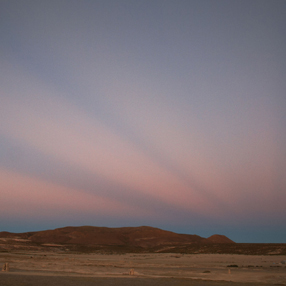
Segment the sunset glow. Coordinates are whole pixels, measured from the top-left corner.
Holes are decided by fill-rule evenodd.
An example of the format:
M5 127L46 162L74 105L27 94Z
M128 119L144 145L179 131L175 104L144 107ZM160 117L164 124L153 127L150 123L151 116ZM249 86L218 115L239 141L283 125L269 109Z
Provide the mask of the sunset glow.
M17 232L39 230L70 225L119 226L148 225L182 233L197 234L206 237L215 233L223 234L238 242L285 242L286 202L286 85L285 81L286 69L286 2L257 0L249 1L156 1L63 1L1 1L0 47L0 230Z

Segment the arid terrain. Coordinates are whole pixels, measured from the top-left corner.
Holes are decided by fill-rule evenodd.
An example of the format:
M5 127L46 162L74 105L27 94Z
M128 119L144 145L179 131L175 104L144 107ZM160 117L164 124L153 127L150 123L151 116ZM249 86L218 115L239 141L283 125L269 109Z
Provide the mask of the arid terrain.
M0 273L0 286L19 285L25 286L44 285L183 285L286 285L286 261L285 244L241 244L235 243L223 236L216 235L208 239L190 235L182 235L148 227L115 229L85 227L81 228L66 228L48 231L17 234L5 232L0 233L0 264L4 269Z
M184 254L158 253L100 254L71 254L52 252L32 252L14 251L11 253L0 253L0 262L9 264L9 272L2 271L0 274L0 281L8 278L11 280L23 275L27 280L27 276L48 277L47 281L53 277L68 277L76 279L115 278L135 279L139 278L144 279L183 279L191 281L219 281L247 283L257 283L253 285L286 285L286 266L285 264L286 256L268 255L269 256L255 255L208 254Z

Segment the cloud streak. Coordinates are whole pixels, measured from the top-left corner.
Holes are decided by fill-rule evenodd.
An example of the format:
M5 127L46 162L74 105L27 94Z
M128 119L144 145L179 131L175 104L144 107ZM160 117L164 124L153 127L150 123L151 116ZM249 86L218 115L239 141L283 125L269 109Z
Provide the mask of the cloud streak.
M95 119L91 120L82 115L78 110L66 102L54 101L52 97L40 95L46 88L41 88L35 91L36 96L28 95L14 99L10 95L3 100L2 108L1 112L3 117L7 117L6 124L1 128L3 133L19 141L23 141L46 155L62 160L70 164L76 165L91 173L101 176L124 186L138 190L154 198L158 197L163 200L175 202L179 204L185 204L181 200L172 195L171 189L180 189L182 194L186 197L190 196L187 187L169 172L163 169L141 152L133 145L116 135L112 133Z

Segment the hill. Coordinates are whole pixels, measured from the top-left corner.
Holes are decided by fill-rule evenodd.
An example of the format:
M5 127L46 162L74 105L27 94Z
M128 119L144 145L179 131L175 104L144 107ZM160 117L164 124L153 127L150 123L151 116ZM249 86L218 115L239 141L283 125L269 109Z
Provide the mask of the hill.
M212 253L264 255L286 255L286 244L246 243L236 243L225 236L216 234L206 238L201 237L197 235L184 234L180 234L148 226L112 228L104 227L85 226L75 227L70 226L51 230L21 233L0 232L0 252L7 252L16 250L33 251L73 252L121 253L141 252L158 253L182 253L195 254Z
M216 235L209 238L204 238L197 235L184 234L180 234L148 226L112 228L104 227L85 226L75 227L70 226L51 230L40 231L34 232L18 233L0 232L0 241L1 239L0 249L27 249L50 247L66 250L81 251L97 251L136 252L158 252L171 251L181 247L186 248L191 245L199 245L224 243L235 243L223 235Z
M32 242L41 243L62 243L67 244L90 245L113 246L111 245L147 248L154 247L161 245L166 245L173 244L177 245L205 241L205 239L195 235L178 234L173 232L163 230L156 228L146 226L138 227L129 227L115 228L99 227L84 226L80 227L68 227L51 230L37 232L28 237Z

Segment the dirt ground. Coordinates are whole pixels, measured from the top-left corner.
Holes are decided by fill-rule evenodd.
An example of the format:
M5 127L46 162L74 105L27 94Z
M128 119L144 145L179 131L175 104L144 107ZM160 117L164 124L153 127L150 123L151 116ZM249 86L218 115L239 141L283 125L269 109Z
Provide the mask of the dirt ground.
M5 263L9 265L9 271L0 271L0 286L20 285L24 286L45 285L124 285L164 285L168 286L179 285L183 286L188 285L238 285L286 285L286 256L261 256L217 254L116 254L109 255L99 254L75 254L44 252L20 252L0 253L0 263L1 269Z

